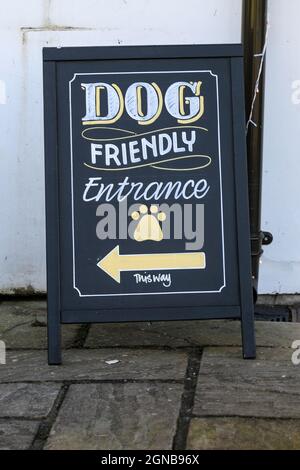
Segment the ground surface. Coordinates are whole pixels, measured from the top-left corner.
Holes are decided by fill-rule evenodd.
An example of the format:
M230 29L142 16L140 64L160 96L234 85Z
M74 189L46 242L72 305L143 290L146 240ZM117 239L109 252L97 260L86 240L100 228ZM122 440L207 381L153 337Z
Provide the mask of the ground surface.
M300 449L300 367L292 364L292 343L300 338L300 323L256 322L258 352L257 361L243 361L241 353L240 323L235 321L183 322L64 326L63 331L63 365L48 367L46 351L46 304L42 301L28 302L1 302L0 307L0 340L5 341L7 349L6 365L0 365L0 449L178 449Z

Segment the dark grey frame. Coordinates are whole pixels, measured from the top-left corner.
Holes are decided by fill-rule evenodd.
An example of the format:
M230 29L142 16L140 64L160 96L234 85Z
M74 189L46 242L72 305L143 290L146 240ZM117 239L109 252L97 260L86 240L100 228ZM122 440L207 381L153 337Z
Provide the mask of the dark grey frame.
M62 364L60 331L62 323L99 323L129 321L187 320L200 319L240 318L242 327L243 355L245 359L252 359L256 356L250 252L249 210L247 184L247 174L243 72L243 46L239 45L204 45L150 46L49 48L43 49L44 71L44 107L46 206L47 275L48 309L48 364ZM59 197L58 149L56 70L56 62L61 61L108 60L116 59L203 58L228 58L231 63L232 107L235 111L232 116L233 124L235 177L235 187L240 293L241 305L229 307L219 306L202 306L183 309L164 306L165 300L163 295L161 308L144 308L142 317L139 309L88 310L62 310L60 299L60 220ZM110 319L113 310L114 320Z

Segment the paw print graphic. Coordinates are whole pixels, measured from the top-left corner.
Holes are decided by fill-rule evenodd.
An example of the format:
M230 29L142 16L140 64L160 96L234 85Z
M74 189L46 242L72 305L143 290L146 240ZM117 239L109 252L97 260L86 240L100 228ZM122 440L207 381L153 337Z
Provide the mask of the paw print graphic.
M138 211L134 211L131 215L132 219L139 222L138 223L134 232L134 239L139 242L148 240L157 241L161 241L163 238L163 232L159 223L159 222L163 222L166 218L166 214L163 212L159 212L157 205L151 205L150 209L145 205L141 205Z

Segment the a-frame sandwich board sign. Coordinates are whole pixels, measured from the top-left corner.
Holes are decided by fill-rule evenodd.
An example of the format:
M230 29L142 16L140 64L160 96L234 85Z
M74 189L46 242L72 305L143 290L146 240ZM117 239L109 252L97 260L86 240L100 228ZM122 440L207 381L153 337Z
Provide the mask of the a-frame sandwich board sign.
M244 104L243 51L241 45L179 46L98 47L44 48L45 164L46 196L49 364L61 364L60 328L62 323L89 323L236 318L241 320L244 358L255 358L255 346L250 256L249 211L248 204Z

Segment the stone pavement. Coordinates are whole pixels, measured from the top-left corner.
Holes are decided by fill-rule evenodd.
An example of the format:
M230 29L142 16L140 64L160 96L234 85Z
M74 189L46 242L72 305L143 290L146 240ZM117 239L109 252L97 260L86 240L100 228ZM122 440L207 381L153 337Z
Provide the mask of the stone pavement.
M243 361L241 354L240 322L234 321L173 322L63 326L63 365L48 367L46 353L46 305L44 301L11 301L0 303L0 340L5 341L7 349L6 365L0 365L0 449L96 449L100 450L159 449L191 450L214 449L300 449L300 367L292 364L292 343L300 338L300 323L256 322L258 352L257 361Z

